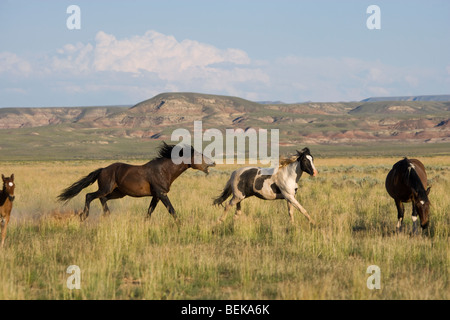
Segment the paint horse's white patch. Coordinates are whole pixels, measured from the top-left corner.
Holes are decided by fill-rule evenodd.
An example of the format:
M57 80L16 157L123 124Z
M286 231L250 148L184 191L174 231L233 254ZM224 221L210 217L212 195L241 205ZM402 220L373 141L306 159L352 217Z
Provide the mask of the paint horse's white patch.
M413 222L417 221L418 217L416 216L412 216L412 220Z
M8 184L10 187L14 186L14 183L13 182L9 182Z

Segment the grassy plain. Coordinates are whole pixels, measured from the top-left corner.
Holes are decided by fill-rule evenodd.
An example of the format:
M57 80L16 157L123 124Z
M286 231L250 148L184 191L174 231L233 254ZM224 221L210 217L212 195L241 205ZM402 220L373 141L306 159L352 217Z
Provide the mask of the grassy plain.
M16 197L5 246L0 253L0 299L450 299L450 196L450 155L421 158L426 166L432 186L430 197L432 205L430 232L411 236L410 204L406 206L405 233L394 233L397 214L393 200L385 193L384 182L387 172L399 158L316 158L316 166L320 172L317 178L302 176L297 198L317 222L315 227L310 226L305 218L297 211L295 225L290 225L285 200L267 201L251 198L243 201L243 216L234 222L231 211L224 225L215 226L223 208L211 206L212 198L218 195L235 166L216 166L208 176L190 169L174 182L169 196L182 222L178 228L164 207L160 203L149 222L144 219L151 198L110 200L111 217L102 218L99 201L92 202L89 219L82 224L72 213L83 206L85 193L96 188L92 185L64 207L55 199L62 189L96 168L108 165L111 161L89 161L1 162L0 169L2 174L16 173ZM68 290L66 268L75 264L81 268L81 290ZM369 265L378 265L381 271L381 290L369 290L366 285ZM139 165L145 161L132 161Z

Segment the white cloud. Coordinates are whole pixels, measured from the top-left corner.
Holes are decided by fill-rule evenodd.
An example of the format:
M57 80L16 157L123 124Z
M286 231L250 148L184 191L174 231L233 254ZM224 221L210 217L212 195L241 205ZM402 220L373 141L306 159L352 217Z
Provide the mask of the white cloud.
M158 74L159 78L165 80L177 80L189 78L202 77L206 74L215 70L211 65L219 63L229 63L237 65L245 65L250 63L250 59L244 51L237 49L231 49L221 50L211 45L187 39L179 42L172 36L165 35L154 31L147 31L144 35L118 40L113 36L100 31L96 36L93 66L95 71L110 71L134 73L151 72Z
M21 92L36 92L42 96L54 96L57 92L68 101L60 104L91 104L82 100L94 97L100 104L127 104L136 103L165 91L188 91L232 95L255 100L281 100L286 102L313 101L338 101L359 100L372 96L430 94L449 83L450 65L438 70L407 66L401 67L386 64L379 60L372 61L355 58L287 56L269 60L252 60L245 51L234 48L221 49L209 44L189 39L178 41L175 37L149 30L144 34L119 39L100 30L92 42L67 44L50 54L35 52L31 58L27 59L10 52L0 52L0 83L4 88L15 87L12 91L1 91L15 98Z
M10 52L0 52L0 74L7 73L15 75L28 77L32 73L32 68L30 63L24 59L21 58L15 54Z
M81 43L77 43L76 45L70 44L65 45L63 48L57 50L57 55L51 58L51 67L50 72L56 71L69 72L76 74L92 72L92 62L94 47L90 44L85 45Z
M57 50L57 54L50 58L51 66L47 73L64 73L92 75L103 72L123 74L122 78L129 77L136 79L140 79L143 86L151 80L154 85L155 77L160 81L159 87L163 90L182 90L219 92L229 94L233 92L244 93L234 88L239 83L253 82L268 84L270 78L258 67L253 66L246 52L238 49L220 49L211 45L188 39L179 42L172 36L159 33L155 31L147 31L143 36L135 36L123 39L118 39L113 35L100 31L96 35L94 44L68 44ZM128 92L129 88L124 85L123 89ZM73 92L72 88L68 88Z
M316 101L339 101L360 100L372 96L423 94L430 92L430 88L438 82L439 76L435 70L408 66L400 67L386 64L379 60L366 60L354 58L316 57L287 56L276 60L272 66L271 71L267 71L274 84L279 88L273 88L280 92L286 91L291 97L286 98L282 95L279 99L288 99L292 102L309 100ZM426 83L427 87L422 84Z

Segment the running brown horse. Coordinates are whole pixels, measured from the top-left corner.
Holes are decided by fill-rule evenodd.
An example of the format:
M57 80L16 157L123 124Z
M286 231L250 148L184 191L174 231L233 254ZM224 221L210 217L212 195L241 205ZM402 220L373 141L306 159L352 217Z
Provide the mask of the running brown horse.
M418 159L409 159L405 157L404 159L397 162L390 171L387 176L385 185L388 193L395 201L398 213L397 231L401 231L404 214L404 202L412 202L412 209L413 231L415 233L417 226L417 215L419 215L421 226L424 230L428 227L429 219L430 202L428 196L430 191L430 187L427 188L427 176L424 165Z
M14 173L10 177L6 177L2 174L3 185L3 189L0 193L0 208L1 230L1 247L3 247L5 241L8 223L9 223L13 202L15 198L14 193L15 186L14 179Z
M83 189L87 187L96 181L98 182L98 191L86 194L86 198L84 210L80 214L80 218L83 222L89 215L90 202L99 197L103 209L104 215L109 215L110 211L107 205L108 200L121 198L125 196L140 197L153 196L148 211L148 218L150 218L160 199L172 216L177 221L176 213L167 195L174 180L189 168L200 170L208 174L210 166L216 166L213 161L199 152L195 151L193 147L185 147L181 148L176 152L175 145L168 145L163 141L157 157L146 164L138 166L122 163L115 163L103 168L97 169L73 184L62 192L57 198L61 201L67 201L77 195ZM179 155L185 160L179 161L173 161L175 154ZM186 156L182 153L185 152Z

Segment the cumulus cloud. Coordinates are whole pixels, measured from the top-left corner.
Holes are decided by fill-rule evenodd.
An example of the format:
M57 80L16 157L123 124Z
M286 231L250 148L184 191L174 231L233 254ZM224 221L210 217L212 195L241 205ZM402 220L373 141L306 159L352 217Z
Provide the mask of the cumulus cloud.
M281 100L286 102L315 101L341 101L358 100L372 96L423 94L433 91L449 81L450 66L445 66L443 70L427 69L408 66L400 67L386 64L378 60L373 61L349 57L309 57L292 55L265 60L252 60L245 51L235 48L220 48L190 39L178 40L174 37L151 30L144 34L120 38L102 31L98 32L92 42L67 44L49 54L33 52L33 57L27 59L10 52L0 52L0 88L0 94L16 99L27 92L34 91L29 97L41 95L52 98L51 104L59 104L58 99L67 99L66 105L90 104L94 101L103 104L127 104L136 103L165 91L188 91L232 95L254 100Z
M13 74L14 75L23 76L27 77L31 74L32 70L31 64L29 62L13 53L9 52L0 52L0 74L5 73Z
M176 81L191 80L197 78L205 78L213 76L227 76L234 77L234 81L246 81L250 78L261 77L261 71L252 72L252 68L244 68L252 62L245 51L231 48L222 50L211 45L187 39L179 42L172 36L150 30L143 35L122 39L118 39L113 35L101 31L97 33L94 44L68 44L57 50L57 54L52 59L52 67L54 71L70 71L75 73L86 72L121 72L141 75L147 72L157 74L161 80Z
M121 80L128 78L140 79L143 88L151 83L153 87L168 91L198 91L217 92L227 94L240 94L245 97L245 92L236 89L237 84L248 83L269 84L269 76L258 67L253 65L251 60L245 51L233 48L220 49L212 45L188 39L181 41L176 40L175 37L150 30L143 35L129 37L122 39L118 39L113 35L101 31L97 33L94 43L86 43L68 44L57 50L55 54L48 59L50 67L46 73L53 73L91 76L104 73L110 77L114 74L119 74ZM118 83L106 84L102 86L118 88ZM122 90L129 91L130 87L124 85ZM74 87L70 85L69 91L74 93ZM137 92L134 85L132 92ZM147 88L141 92L148 92ZM105 81L111 82L111 78Z
M59 71L75 73L75 74L86 73L92 72L92 62L93 57L94 49L93 45L89 44L85 45L81 43L77 43L76 45L70 44L65 45L64 47L57 50L57 54L51 58L51 71Z
M248 56L244 51L237 49L231 49L221 50L213 46L188 39L179 42L172 36L165 35L154 31L148 31L142 36L135 36L128 39L118 40L112 35L107 34L103 32L99 32L96 37L96 42L94 64L95 71L116 71L138 73L145 71L157 73L161 79L170 80L178 79L180 74L186 74L186 71L194 72L197 76L203 70L207 69L209 65L226 62L239 65L249 64L250 60Z

